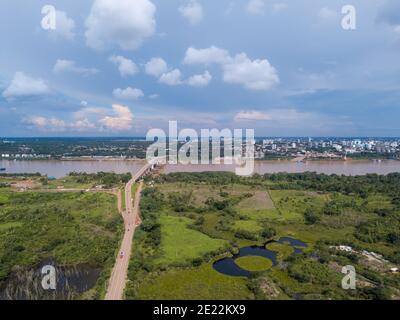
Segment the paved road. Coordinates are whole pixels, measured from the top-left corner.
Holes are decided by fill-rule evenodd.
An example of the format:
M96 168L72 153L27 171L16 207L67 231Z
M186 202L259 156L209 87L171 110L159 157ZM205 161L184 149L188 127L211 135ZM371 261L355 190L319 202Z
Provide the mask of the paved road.
M129 181L125 188L126 210L123 216L125 227L125 232L116 262L113 269L105 299L106 300L120 300L122 299L125 286L131 253L133 237L136 227L140 224L139 209L140 200L143 182L140 182L135 196L134 205L132 199L132 186L141 175L136 175L133 179ZM125 254L121 258L121 251Z

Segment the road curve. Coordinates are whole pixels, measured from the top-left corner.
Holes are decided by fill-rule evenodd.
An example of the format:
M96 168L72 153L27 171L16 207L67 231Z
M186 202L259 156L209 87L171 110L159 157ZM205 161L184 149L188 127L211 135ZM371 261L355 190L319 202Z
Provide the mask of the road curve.
M134 205L132 203L132 185L140 178L143 173L141 169L127 184L125 188L126 211L123 215L125 228L125 233L121 245L111 276L105 299L106 300L122 300L126 282L131 252L134 233L136 228L140 224L139 210L140 200L143 183L142 181L140 182L135 196ZM121 258L121 251L125 254Z

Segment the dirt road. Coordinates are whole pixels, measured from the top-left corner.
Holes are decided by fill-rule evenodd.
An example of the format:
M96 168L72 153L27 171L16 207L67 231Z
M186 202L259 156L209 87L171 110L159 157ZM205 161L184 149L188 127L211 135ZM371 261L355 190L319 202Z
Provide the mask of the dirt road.
M105 299L106 300L121 300L123 296L123 292L125 287L132 246L133 237L136 227L140 224L139 212L139 208L141 193L144 182L140 182L136 193L133 206L132 199L132 186L136 180L135 176L131 181L129 181L125 188L126 209L124 215L123 215L125 227L125 232L116 262L113 269Z

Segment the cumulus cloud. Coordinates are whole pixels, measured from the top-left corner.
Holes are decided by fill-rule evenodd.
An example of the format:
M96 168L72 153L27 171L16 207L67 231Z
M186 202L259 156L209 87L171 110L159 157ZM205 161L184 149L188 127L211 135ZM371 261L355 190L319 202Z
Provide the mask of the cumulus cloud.
M163 74L167 72L168 68L168 66L166 62L161 58L157 57L158 58L153 58L145 64L145 72L149 75L153 76L158 77Z
M280 81L276 69L265 59L262 60L258 59L253 61L248 58L246 54L242 53L237 55L233 60L223 66L224 72L223 78L225 82L235 84L241 84L246 88L252 90L268 90L280 83Z
M106 130L117 131L127 131L133 128L133 115L129 108L126 106L115 104L112 106L115 116L107 116L101 119L100 122Z
M105 130L118 132L130 130L133 126L133 115L128 107L122 105L114 104L112 107L113 115L109 115L110 111L109 109L96 107L84 107L78 111L73 113L71 119L65 120L54 117L41 116L35 115L24 118L22 122L27 125L35 128L41 131L46 132L100 132Z
M191 25L195 25L199 23L203 20L204 14L203 9L200 3L199 3L195 0L191 0L185 5L180 7L179 10L183 17L184 17L188 20Z
M98 70L94 68L86 68L77 66L75 61L69 60L58 59L55 64L53 68L53 72L58 73L75 73L85 75L93 75L98 73Z
M265 4L264 0L250 0L247 4L246 8L247 12L253 15L259 15L264 14L265 8Z
M185 55L183 63L186 64L210 64L214 63L221 64L226 63L230 58L228 51L214 46L203 49L198 49L191 47L188 48Z
M109 57L110 62L118 66L118 69L122 77L128 76L132 76L138 73L139 69L135 63L131 60L122 56L114 56L116 55Z
M223 70L223 78L226 83L237 84L241 84L246 88L252 90L268 90L280 83L279 77L276 69L271 65L267 59L262 59L250 60L244 52L233 57L231 56L228 51L213 46L205 49L198 49L191 47L187 50L184 60L184 64L205 64L205 65L213 63L220 64Z
M162 74L159 80L159 82L170 86L176 86L182 84L182 75L180 70L179 69L175 69L171 71L163 74Z
M22 72L16 72L13 79L8 87L4 91L2 94L3 98L10 99L20 97L41 95L49 93L50 91L48 87L45 82L41 79L36 79Z
M203 74L193 75L193 76L189 78L187 82L190 86L197 87L204 87L208 85L212 79L212 78L211 74L207 71Z
M113 93L114 97L118 99L125 100L136 100L142 97L144 97L144 94L142 90L135 88L128 87L125 89L121 89L119 88L114 90Z
M140 47L145 39L153 35L156 29L156 22L155 18L156 6L149 0L95 0L92 7L89 15L86 21L86 42L89 47L96 49L103 49L111 45L117 45L126 50L134 50Z
M24 123L35 127L41 131L48 132L54 132L75 131L83 132L86 131L96 129L96 125L92 123L87 119L81 119L74 121L68 123L63 120L52 117L51 118L40 116L33 116L23 120Z
M75 36L75 26L76 28L75 22L72 18L68 17L67 13L63 11L58 11L57 9L56 14L56 27L54 30L50 30L51 34L57 37L65 38L65 39L69 40L73 40Z

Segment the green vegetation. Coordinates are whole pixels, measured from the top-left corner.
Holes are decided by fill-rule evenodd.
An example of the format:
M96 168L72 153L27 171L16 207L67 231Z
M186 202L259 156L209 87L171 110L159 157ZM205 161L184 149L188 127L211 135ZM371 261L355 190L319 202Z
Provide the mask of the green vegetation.
M158 299L175 300L190 300L203 299L222 300L224 299L239 300L253 299L253 295L247 286L245 279L232 277L227 277L216 272L212 269L210 265L202 265L201 267L184 269L172 269L162 273L149 276L142 282L140 292L135 298L146 300Z
M0 189L0 286L5 283L16 268L30 270L43 261L50 259L59 266L74 267L80 265L87 265L101 272L95 288L91 290L90 295L74 296L74 298L101 298L105 292L105 285L112 267L122 232L122 219L117 209L115 196L103 193L69 192L41 192L37 191L21 192Z
M276 243L270 243L266 245L266 248L270 250L278 253L278 259L279 261L283 261L290 257L294 252L294 250L292 246L284 244Z
M130 173L124 174L120 174L101 172L93 174L81 173L76 173L74 172L69 174L69 177L72 178L79 184L104 185L105 188L112 188L122 184L126 184L132 179L132 175Z
M240 299L394 299L400 297L400 278L388 272L389 268L400 264L400 174L391 174L386 176L370 175L360 177L330 176L311 173L293 174L269 174L247 178L237 176L230 173L209 172L205 173L175 173L158 177L144 189L141 206L143 223L135 236L133 253L129 273L129 282L125 294L128 299ZM217 272L211 267L216 260L236 254L239 248L254 245L263 246L268 240L291 236L308 244L300 253L288 244L269 242L266 247L277 253L278 265L265 265L269 260L254 256L237 259L238 263L245 269L257 271L250 278L232 277ZM352 264L361 278L356 291L341 289L341 267ZM364 250L383 255L383 259L370 260L360 254ZM332 247L342 245L351 246L357 253L345 253Z
M177 265L200 258L209 253L217 252L227 246L228 242L224 240L217 239L213 239L198 231L188 228L188 226L194 222L190 219L184 217L162 216L159 220L161 227L161 249L162 255L154 262L158 264L172 265L177 264Z
M272 261L268 259L262 257L256 256L244 256L246 257L241 257L235 260L235 263L240 267L248 271L255 272L259 272L267 270L271 268L272 266Z

